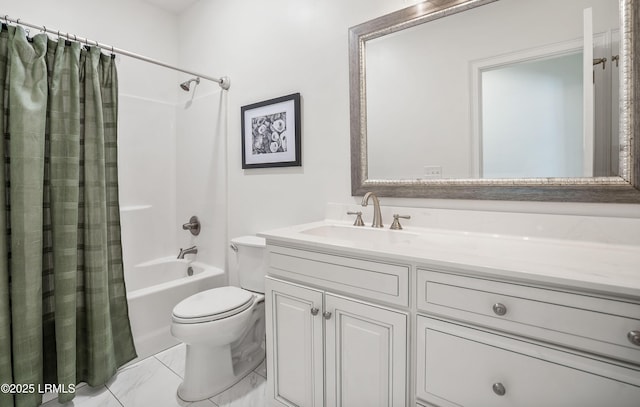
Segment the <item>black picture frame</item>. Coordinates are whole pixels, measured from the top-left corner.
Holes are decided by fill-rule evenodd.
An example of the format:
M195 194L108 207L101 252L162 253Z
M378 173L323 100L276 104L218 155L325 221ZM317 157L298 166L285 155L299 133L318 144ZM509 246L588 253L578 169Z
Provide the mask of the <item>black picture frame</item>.
M241 107L241 123L242 169L278 167L301 166L301 139L300 92L255 103Z

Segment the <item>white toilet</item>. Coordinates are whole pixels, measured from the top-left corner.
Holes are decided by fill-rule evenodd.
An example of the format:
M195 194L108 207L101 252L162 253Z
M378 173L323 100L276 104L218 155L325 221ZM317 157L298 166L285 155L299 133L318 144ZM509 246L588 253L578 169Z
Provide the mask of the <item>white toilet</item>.
M173 310L171 332L175 338L186 344L186 362L184 379L178 390L178 396L185 401L196 401L208 398L230 387L259 365L264 360L265 354L263 343L265 334L264 277L266 272L265 259L265 239L254 236L246 236L232 239L232 247L237 254L238 272L241 288L231 286L212 289L195 294L177 304Z

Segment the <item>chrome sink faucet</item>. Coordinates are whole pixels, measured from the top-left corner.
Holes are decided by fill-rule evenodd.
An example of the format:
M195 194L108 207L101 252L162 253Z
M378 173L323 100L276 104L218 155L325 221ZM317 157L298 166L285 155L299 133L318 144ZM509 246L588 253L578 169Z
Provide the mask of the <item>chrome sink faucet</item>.
M374 216L372 226L373 227L383 228L382 216L381 213L379 200L373 192L369 192L364 195L361 205L365 208L368 204L369 198L372 198L374 207Z
M197 254L198 252L196 245L186 249L183 249L181 248L179 253L177 257L177 259L184 259L184 256L188 254Z

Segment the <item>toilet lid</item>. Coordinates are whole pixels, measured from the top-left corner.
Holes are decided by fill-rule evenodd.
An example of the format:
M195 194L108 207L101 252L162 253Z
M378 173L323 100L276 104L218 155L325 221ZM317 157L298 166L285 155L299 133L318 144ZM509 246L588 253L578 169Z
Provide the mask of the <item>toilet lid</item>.
M225 317L233 315L247 308L253 300L254 297L252 293L243 289L233 286L216 288L200 292L189 297L183 300L174 307L173 312L173 316L181 320L197 320L201 321L204 319L212 320L217 318L206 318L223 315Z

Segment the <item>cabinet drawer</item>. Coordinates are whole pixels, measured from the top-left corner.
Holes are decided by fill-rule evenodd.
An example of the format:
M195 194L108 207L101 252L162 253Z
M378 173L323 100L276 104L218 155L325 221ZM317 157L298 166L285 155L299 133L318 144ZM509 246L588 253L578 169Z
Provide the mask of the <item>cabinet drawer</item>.
M409 266L339 256L277 246L269 246L269 275L286 278L319 286L338 292L351 294L393 304L408 306L408 284Z
M430 318L418 317L418 370L417 387L418 397L440 406L519 406L608 406L625 407L637 406L640 399L639 371L619 367L535 345Z
M425 270L418 270L418 306L421 310L481 325L563 345L635 363L640 365L640 346L634 345L628 336L631 332L640 331L640 305L584 295L480 279Z

